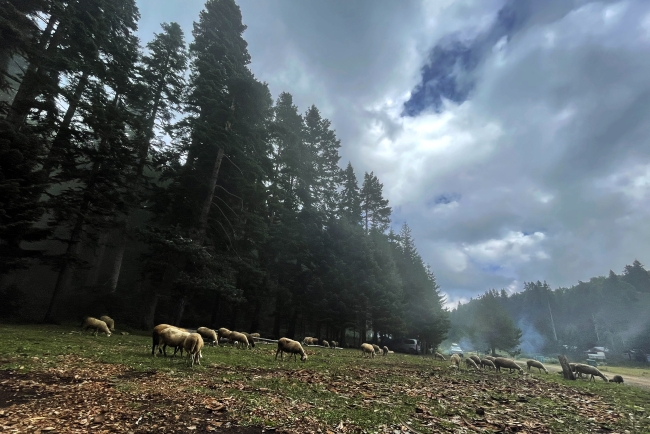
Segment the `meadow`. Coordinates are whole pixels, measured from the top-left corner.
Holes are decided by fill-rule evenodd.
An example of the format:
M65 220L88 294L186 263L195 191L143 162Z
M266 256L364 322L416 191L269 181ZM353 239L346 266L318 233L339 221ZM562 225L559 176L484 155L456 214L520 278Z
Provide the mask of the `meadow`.
M0 325L0 428L7 432L188 432L254 433L267 431L282 432L446 433L467 432L570 433L599 432L650 432L650 392L644 388L602 382L566 381L556 374L517 374L450 370L449 363L427 357L396 354L364 359L359 350L307 348L308 361L275 360L276 345L258 344L251 351L226 346L204 348L200 366L190 368L182 357L151 357L151 336L138 333L91 336L74 326L8 325Z

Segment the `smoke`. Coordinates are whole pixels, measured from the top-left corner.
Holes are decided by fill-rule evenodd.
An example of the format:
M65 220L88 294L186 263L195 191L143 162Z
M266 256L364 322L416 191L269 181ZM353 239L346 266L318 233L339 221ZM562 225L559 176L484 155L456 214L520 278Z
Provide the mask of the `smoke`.
M540 353L545 344L545 339L528 320L524 318L520 318L517 323L517 327L522 330L522 335L520 347L523 353L528 354Z
M472 341L468 338L467 337L463 337L458 343L459 345L463 351L469 351L476 350L476 349Z

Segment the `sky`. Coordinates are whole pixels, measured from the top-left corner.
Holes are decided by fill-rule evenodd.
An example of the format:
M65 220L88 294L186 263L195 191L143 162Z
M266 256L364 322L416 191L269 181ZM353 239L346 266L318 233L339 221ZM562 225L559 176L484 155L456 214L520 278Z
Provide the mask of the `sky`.
M450 307L493 288L521 292L524 282L546 280L553 288L570 286L613 270L619 273L636 259L650 265L650 1L530 0L357 0L353 1L239 0L252 60L251 69L259 80L267 82L274 98L284 91L291 93L301 113L313 104L330 120L341 142L342 168L351 162L360 181L365 171L373 171L384 185L384 194L393 208L393 224L396 230L405 222L411 227L419 252L433 270ZM190 42L192 25L205 1L197 0L138 0L141 16L139 32L144 44L158 31L160 22L178 21Z

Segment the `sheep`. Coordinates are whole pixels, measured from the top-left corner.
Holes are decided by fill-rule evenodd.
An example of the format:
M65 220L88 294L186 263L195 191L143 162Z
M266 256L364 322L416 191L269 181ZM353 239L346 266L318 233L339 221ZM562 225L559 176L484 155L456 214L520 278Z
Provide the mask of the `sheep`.
M493 360L497 372L500 372L501 367L510 369L511 374L513 370L517 370L523 374L523 369L513 360L502 357L498 357Z
M374 348L371 344L365 343L364 342L361 346L362 356L366 357L365 356L367 352L369 356L369 357L374 358L375 353Z
M389 350L387 346L384 346L382 350L383 350L383 356L386 356L389 352Z
M249 346L249 343L247 337L243 333L235 332L231 332L229 336L229 338L233 343L235 346L238 342L240 344L239 346L241 349L241 345L245 345L245 346L248 350Z
M478 366L474 360L473 358L469 357L465 359L465 363L467 368L474 368L475 370L479 370Z
M330 345L328 341L324 340L322 342L322 346L327 347L325 348L330 348Z
M377 354L382 353L382 352L381 348L377 345L375 344L371 344L374 350L375 354Z
M255 347L255 342L254 337L252 334L246 333L245 332L241 334L243 334L245 335L248 341L249 345L253 348Z
M439 359L445 361L446 359L443 354L442 354L439 352L435 352L434 355L434 360L437 359Z
M217 346L219 345L219 341L221 338L225 338L229 339L232 332L229 330L225 328L219 328L217 332Z
M104 315L99 318L100 320L105 322L111 332L113 332L115 329L114 324L114 320L108 316L106 315Z
M459 368L460 366L460 356L457 354L453 354L450 358L450 362L454 365Z
M175 348L173 356L174 354L174 357L176 353L180 348L181 356L183 355L183 342L190 333L179 329L175 327L168 327L160 332L159 336L160 338L159 344L162 343L163 345L163 353L165 357L167 356L166 351L167 346L173 347Z
M99 331L105 333L107 337L111 337L111 332L105 322L92 317L86 317L82 325L82 330L86 330L89 328L94 328L95 330L93 334L95 337Z
M480 362L482 368L489 367L493 368L491 369L496 369L495 365L492 361L487 359L488 358L485 358L481 360L481 364Z
M196 363L200 365L201 351L204 345L204 342L200 333L189 333L183 341L182 346L185 350L188 356L191 368Z
M541 374L541 370L544 370L547 375L548 371L542 363L536 360L529 360L525 363L527 363L527 367L528 371L530 371L532 367L536 367Z
M597 368L589 365L581 364L576 364L575 366L576 372L581 374L590 375L589 381L593 380L595 383L595 376L600 376L605 382L609 382L608 381L607 377L600 372Z
M479 365L480 363L480 358L476 355L470 355L469 358L472 359L475 363L475 364Z
M569 368L571 371L571 372L575 373L577 378L582 378L582 373L576 371L576 363L569 363Z
M330 344L331 344L331 348L334 349L340 344L336 341L331 341Z
M609 382L612 382L620 384L624 383L623 377L619 375L615 375L612 379L609 380Z
M485 356L484 359L486 359L490 361L494 362L495 357L491 356Z
M152 356L156 357L155 356L155 349L158 348L158 352L162 355L162 350L160 346L160 333L167 328L172 327L177 328L168 324L160 324L156 326L155 326L152 333Z
M253 333L250 335L254 338L259 338L261 337L260 333Z
M201 334L202 339L206 340L210 342L211 346L215 346L218 340L217 335L215 331L209 328L205 327L199 327L196 331L200 336Z
M303 362L307 360L307 355L302 347L299 342L284 337L278 340L278 347L275 358L277 361L277 357L279 353L283 360L283 353L285 352L290 353L289 360L293 354L294 359L296 359L296 354L300 354Z

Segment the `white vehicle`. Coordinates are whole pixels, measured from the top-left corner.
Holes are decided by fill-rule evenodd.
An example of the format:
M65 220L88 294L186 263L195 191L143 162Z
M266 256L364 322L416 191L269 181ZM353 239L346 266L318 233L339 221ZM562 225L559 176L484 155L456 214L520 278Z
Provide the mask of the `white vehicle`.
M405 338L400 340L393 344L394 348L394 351L415 354L419 354L419 344L417 339L409 339Z
M449 355L458 354L462 357L464 357L464 355L463 351L457 343L452 343L449 351Z

